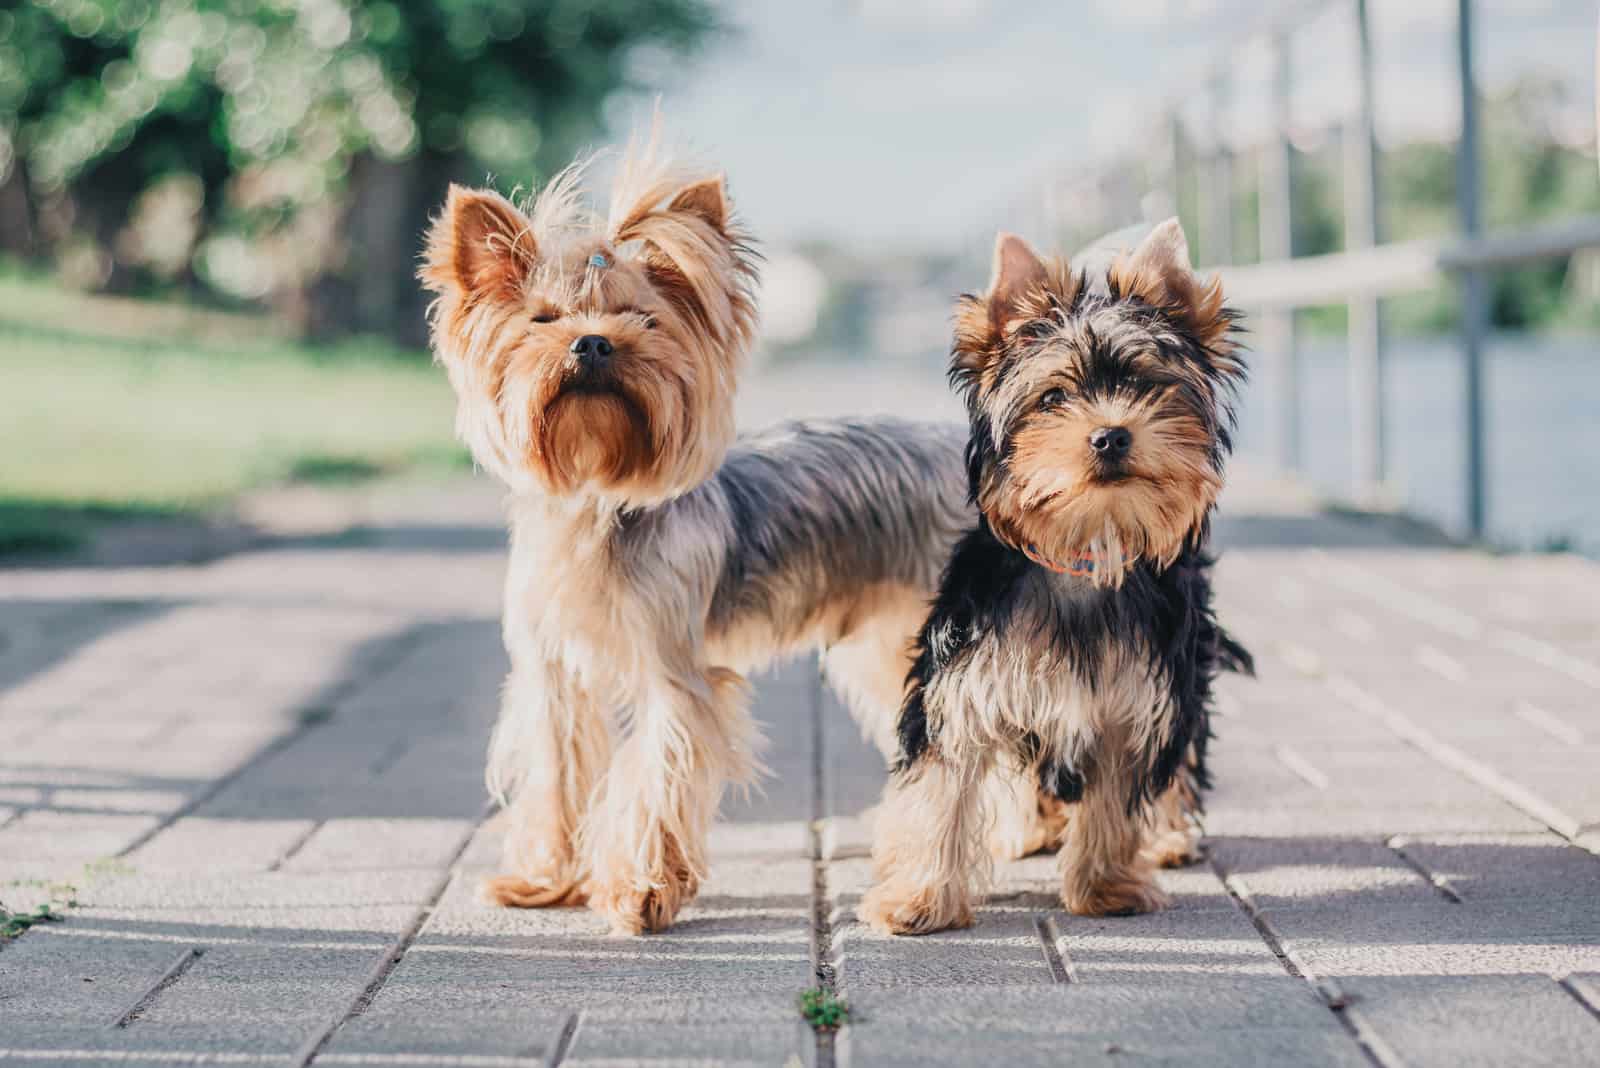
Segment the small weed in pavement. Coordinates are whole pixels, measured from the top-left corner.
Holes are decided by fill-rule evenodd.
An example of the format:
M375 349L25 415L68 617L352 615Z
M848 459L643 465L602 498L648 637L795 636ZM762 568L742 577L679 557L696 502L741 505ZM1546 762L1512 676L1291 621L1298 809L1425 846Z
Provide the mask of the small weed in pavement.
M799 997L799 1008L802 1016L810 1026L819 1031L835 1031L849 1020L849 1007L843 999L824 989L817 988L803 992Z
M57 921L63 918L52 903L45 903L28 912L12 912L0 903L0 941L14 939L36 924Z

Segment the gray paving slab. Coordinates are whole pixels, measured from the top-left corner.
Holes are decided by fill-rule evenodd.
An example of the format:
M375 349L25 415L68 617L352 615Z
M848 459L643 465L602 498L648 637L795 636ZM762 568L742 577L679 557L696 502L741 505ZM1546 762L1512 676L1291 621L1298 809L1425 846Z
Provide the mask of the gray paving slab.
M1508 1064L1575 1065L1593 1063L1600 1048L1600 1023L1547 975L1476 975L1368 977L1348 984L1356 994L1361 1016L1405 1064L1420 1066L1496 1066Z
M860 1019L850 1027L849 1044L852 1064L968 1063L993 1056L1024 1064L1061 1064L1078 1055L1110 1063L1126 1051L1133 1060L1269 1064L1289 1055L1295 1063L1354 1065L1368 1063L1357 1045L1305 983L1280 973L1276 976L1161 976L1159 980L1072 983L1050 986L899 988L868 993L855 1000Z

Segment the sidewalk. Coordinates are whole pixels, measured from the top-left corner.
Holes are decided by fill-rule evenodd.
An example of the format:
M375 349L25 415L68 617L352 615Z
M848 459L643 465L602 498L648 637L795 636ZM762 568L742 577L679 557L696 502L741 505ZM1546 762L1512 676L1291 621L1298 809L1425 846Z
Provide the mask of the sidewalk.
M398 505L359 537L292 544L195 567L0 572L0 899L14 910L55 895L63 914L0 946L0 1062L21 1064L730 1065L1126 1064L1593 1065L1600 1049L1600 569L1570 557L1507 557L1405 545L1365 524L1265 509L1246 493L1222 527L1221 616L1258 654L1260 680L1225 680L1208 819L1209 863L1162 875L1176 907L1159 915L1096 921L1057 909L1051 857L1011 864L974 930L919 939L886 940L853 921L868 875L860 813L877 799L882 765L806 663L760 679L755 705L773 743L766 791L724 810L710 883L669 934L619 942L586 910L502 911L476 903L474 885L496 862L480 772L504 664L496 626L503 541L495 495L479 486ZM822 980L850 999L853 1024L821 1042L798 1019L795 995Z

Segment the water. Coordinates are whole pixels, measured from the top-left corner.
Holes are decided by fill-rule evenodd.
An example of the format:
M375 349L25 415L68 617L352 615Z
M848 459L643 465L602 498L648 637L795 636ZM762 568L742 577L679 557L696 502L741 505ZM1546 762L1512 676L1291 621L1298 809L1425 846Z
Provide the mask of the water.
M1495 337L1486 351L1488 532L1492 541L1512 547L1538 547L1563 542L1591 554L1600 553L1600 339L1542 338L1508 334ZM1466 527L1464 376L1459 348L1448 337L1435 340L1395 339L1386 350L1385 410L1390 478L1408 510L1460 534ZM1313 486L1337 496L1351 493L1349 407L1343 346L1309 339L1301 345L1300 433L1303 465ZM1267 400L1272 369L1265 358L1256 358L1254 379L1241 404L1240 454L1267 458Z

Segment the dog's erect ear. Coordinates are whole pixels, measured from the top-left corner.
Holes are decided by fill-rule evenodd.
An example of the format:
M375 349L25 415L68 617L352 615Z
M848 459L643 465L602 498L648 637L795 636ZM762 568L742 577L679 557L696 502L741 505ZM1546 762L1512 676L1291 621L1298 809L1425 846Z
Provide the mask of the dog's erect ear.
M1139 299L1154 306L1163 307L1184 302L1194 288L1194 280L1187 241L1178 218L1172 217L1157 225L1133 251L1117 258L1110 270L1111 282L1121 296Z
M704 220L720 233L725 233L729 214L724 176L720 174L689 184L678 193L669 204L669 211L694 215Z
M1181 272L1187 273L1192 271L1188 244L1178 217L1171 217L1156 226L1131 255L1130 266L1135 271L1146 271L1165 277Z
M1022 237L1002 231L997 237L993 260L992 274L987 300L991 325L997 331L1018 314L1025 299L1031 294L1044 288L1048 282L1048 272L1044 261Z
M517 300L522 296L524 283L537 262L537 247L528 219L508 200L494 191L479 191L451 185L444 210L429 232L425 264L420 275L428 288L439 293L457 291L470 300Z
M1177 319L1217 356L1231 354L1234 346L1228 342L1228 333L1237 316L1225 306L1220 279L1201 280L1195 274L1190 262L1189 248L1179 220L1173 217L1156 226L1134 251L1117 259L1110 269L1110 281L1117 293L1166 310Z
M998 355L1008 322L1037 311L1035 297L1052 289L1052 274L1049 266L1023 238L1007 232L997 234L990 284L984 295L963 297L957 311L950 373L953 381L967 391L969 404L984 384L984 372Z

